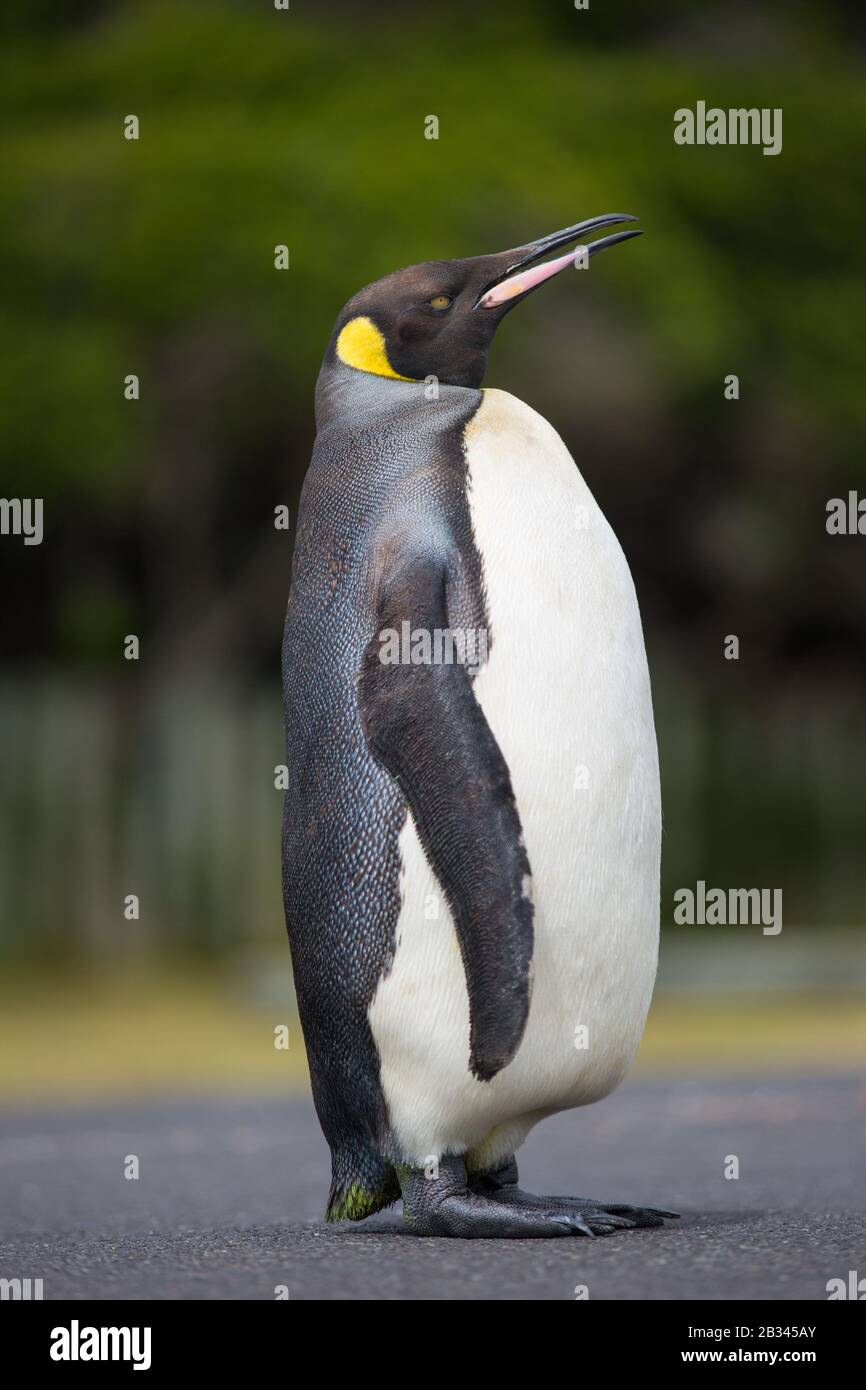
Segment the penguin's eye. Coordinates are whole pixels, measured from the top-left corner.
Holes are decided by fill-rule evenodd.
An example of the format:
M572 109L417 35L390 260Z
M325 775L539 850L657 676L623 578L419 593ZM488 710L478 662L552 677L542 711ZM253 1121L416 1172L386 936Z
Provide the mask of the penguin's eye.
M447 295L441 294L433 297L429 302L430 306L437 310L442 311L450 307L453 299Z

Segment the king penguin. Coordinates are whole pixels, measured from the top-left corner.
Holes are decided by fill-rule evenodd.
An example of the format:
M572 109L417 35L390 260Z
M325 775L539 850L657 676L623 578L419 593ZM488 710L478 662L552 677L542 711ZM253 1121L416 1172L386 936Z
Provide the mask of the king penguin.
M283 831L283 889L298 1004L317 1113L333 1159L327 1218L360 1220L402 1198L406 1224L416 1234L461 1237L592 1236L661 1223L671 1212L582 1198L535 1196L519 1188L515 1152L535 1124L548 1115L606 1097L625 1075L645 1025L657 964L661 814L657 749L642 626L632 578L619 543L560 437L546 420L511 394L481 387L493 334L507 313L553 275L639 233L629 228L583 243L595 229L636 219L613 213L584 221L505 253L411 265L365 287L339 313L316 385L316 442L300 502L282 653L288 774Z

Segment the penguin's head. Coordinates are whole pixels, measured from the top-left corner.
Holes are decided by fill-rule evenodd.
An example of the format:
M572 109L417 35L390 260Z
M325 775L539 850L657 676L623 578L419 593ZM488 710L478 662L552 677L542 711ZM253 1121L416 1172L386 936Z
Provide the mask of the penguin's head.
M489 348L497 327L507 312L549 278L571 265L583 264L596 252L641 234L637 229L621 231L581 245L583 236L603 226L636 219L626 214L607 214L584 221L507 252L471 258L431 261L401 269L363 288L344 307L337 319L326 355L326 365L340 364L361 371L398 380L422 381L431 375L444 384L478 388L483 380ZM546 261L549 253L571 247L567 253Z

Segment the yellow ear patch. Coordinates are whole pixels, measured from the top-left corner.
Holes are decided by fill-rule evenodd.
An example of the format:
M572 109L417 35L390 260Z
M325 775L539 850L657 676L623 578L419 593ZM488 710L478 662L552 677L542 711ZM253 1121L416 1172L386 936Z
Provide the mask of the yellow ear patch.
M403 381L410 381L414 379L403 376L394 371L388 359L384 337L376 325L367 316L359 316L346 323L337 337L336 350L338 358L347 365L366 372Z

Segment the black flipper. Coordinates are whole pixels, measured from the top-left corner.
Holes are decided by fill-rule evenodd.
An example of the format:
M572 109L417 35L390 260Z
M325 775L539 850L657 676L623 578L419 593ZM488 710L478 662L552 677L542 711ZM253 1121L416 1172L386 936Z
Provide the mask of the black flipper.
M508 767L473 692L469 670L463 664L384 664L380 634L388 629L400 632L403 621L431 633L448 628L449 547L392 536L379 547L377 558L377 628L365 652L360 678L359 701L365 735L374 757L395 779L409 806L422 845L451 909L464 965L470 1005L470 1069L481 1081L490 1080L514 1057L524 1031L529 1009L533 939L533 910L529 895L530 871Z

